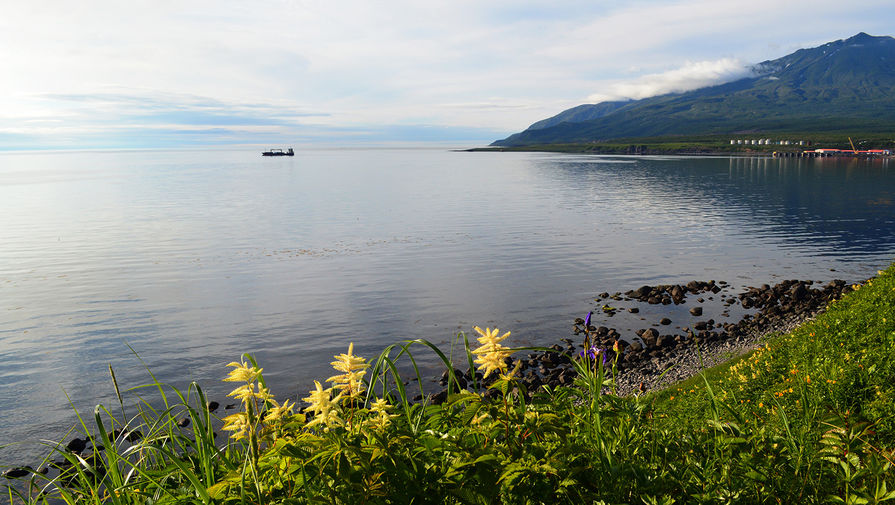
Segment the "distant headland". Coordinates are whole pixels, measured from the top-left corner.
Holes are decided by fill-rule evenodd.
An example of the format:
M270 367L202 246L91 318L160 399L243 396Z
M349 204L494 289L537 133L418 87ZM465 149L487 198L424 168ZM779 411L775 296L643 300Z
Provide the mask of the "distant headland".
M848 137L864 143L857 149L892 149L895 145L895 68L895 38L859 33L853 37L798 51L778 59L761 62L753 66L751 76L731 82L681 93L673 93L636 100L607 102L580 105L533 124L525 130L492 143L491 148L610 154L732 154L769 155L775 151L789 152L805 145L791 142L801 140L823 148L850 150ZM768 140L762 143L738 144L738 140Z

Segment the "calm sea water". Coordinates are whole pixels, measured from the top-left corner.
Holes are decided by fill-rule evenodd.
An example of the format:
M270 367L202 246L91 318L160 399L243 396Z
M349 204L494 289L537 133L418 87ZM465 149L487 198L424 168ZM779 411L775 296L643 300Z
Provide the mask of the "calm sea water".
M646 284L719 279L738 287L795 278L821 281L866 279L895 259L895 165L887 160L787 160L750 158L608 157L523 153L471 153L434 149L302 150L293 158L261 158L257 150L0 154L0 444L26 440L34 442L0 449L0 465L32 462L39 439L59 437L73 424L73 406L89 416L95 404L116 405L108 369L111 364L123 389L150 381L141 361L161 380L183 388L194 379L219 401L230 388L221 382L226 364L247 352L257 356L275 393L282 397L308 391L312 379L328 377L331 358L353 341L357 352L370 357L400 339L420 337L445 344L458 332L479 324L513 331L514 344L549 344L570 334L571 321L594 307L595 293L627 290Z

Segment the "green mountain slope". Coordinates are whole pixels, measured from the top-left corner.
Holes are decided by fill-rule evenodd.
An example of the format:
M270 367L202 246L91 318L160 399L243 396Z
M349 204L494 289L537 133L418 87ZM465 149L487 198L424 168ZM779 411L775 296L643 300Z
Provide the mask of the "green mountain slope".
M497 146L519 146L540 144L593 142L621 138L678 135L807 131L848 131L881 132L895 130L895 40L891 37L876 37L861 33L848 39L831 42L815 48L800 50L778 59L762 62L754 67L754 76L736 81L683 93L668 94L639 100L579 106L534 124L526 130L491 144Z

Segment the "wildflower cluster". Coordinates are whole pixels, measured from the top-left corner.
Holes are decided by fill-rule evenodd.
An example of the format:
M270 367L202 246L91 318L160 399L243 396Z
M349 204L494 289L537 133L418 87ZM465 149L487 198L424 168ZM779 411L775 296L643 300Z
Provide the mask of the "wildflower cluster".
M391 406L385 398L373 400L368 411L374 415L359 422L353 422L354 415L360 411L357 407L366 388L363 378L369 365L364 358L353 354L353 343L349 343L348 352L333 356L336 360L331 363L334 369L341 373L326 379L334 386L324 389L320 382L314 381L315 389L309 392L309 396L301 399L310 404L307 410L315 413L314 418L307 423L306 427L322 426L325 431L338 426L359 426L367 423L380 429L387 427L395 416L389 413Z
M237 440L244 438L260 438L269 434L274 425L282 419L290 415L294 406L287 400L281 405L275 400L269 390L259 383L262 369L244 362L238 363L234 361L226 366L234 367L223 381L230 382L237 382L242 384L227 395L237 399L242 402L243 407L242 411L225 417L223 430L234 432L230 436Z

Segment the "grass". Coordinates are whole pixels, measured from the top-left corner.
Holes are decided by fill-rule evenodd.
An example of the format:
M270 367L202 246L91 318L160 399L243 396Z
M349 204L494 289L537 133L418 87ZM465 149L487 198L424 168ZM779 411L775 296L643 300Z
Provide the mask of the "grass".
M390 346L369 363L351 352L336 356L337 374L329 380L333 388L316 387L306 400L312 405L302 413L292 413L289 403L279 404L264 384L262 371L249 355L234 364L227 379L237 384L233 394L243 407L223 420L228 437L213 437L217 422L208 411L201 388L194 384L185 394L157 382L122 393L127 396L152 392L162 402L141 401L136 412L128 413L123 401L113 411L100 406L78 429L105 448L85 457L55 445L46 461L63 470L61 475L32 473L7 486L9 502L146 504L175 503L646 503L878 503L895 500L892 450L895 445L895 367L888 358L895 345L895 265L791 333L768 338L761 348L659 392L635 398L612 395L614 364L580 357L574 361L578 377L574 386L527 392L503 359L513 351L497 330L482 330L475 350L461 333L461 368L476 366L486 374L467 390L451 375L452 392L444 404L410 403L399 369L415 368L415 353L432 351L453 371L449 357L429 342L414 339Z

